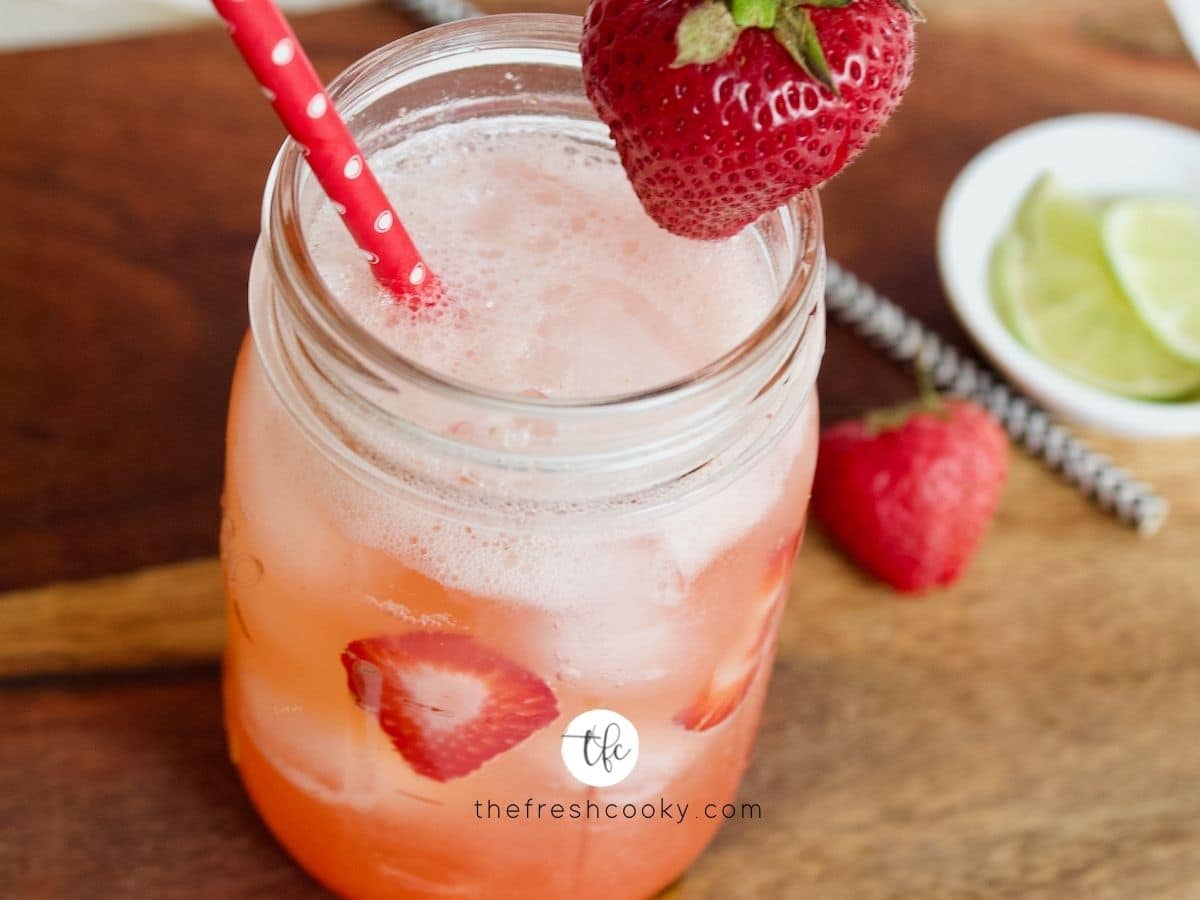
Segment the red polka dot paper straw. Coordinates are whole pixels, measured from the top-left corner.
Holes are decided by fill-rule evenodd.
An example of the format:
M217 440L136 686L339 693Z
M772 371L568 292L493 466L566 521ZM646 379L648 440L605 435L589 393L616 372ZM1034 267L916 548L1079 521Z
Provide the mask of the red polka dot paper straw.
M380 186L348 128L333 107L311 63L283 15L271 0L213 0L214 7L227 24L231 37L290 135L298 142L311 169L369 263L378 282L412 305L426 305L434 281L412 240Z

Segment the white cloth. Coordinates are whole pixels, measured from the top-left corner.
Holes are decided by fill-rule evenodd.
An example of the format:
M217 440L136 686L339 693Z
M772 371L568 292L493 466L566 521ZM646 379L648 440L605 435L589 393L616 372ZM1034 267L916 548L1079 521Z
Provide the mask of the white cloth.
M1172 10L1184 39L1191 51L1194 58L1200 63L1200 0L1167 0L1168 7Z
M184 26L215 17L211 4L206 0L0 0L0 51L50 46L96 40ZM363 0L279 0L281 8L295 13L354 3Z

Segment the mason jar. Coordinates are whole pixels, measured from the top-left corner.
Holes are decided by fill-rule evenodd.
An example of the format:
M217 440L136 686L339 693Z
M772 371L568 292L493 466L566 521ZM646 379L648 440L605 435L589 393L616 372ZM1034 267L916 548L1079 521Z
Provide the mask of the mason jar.
M239 357L231 396L222 542L229 622L223 686L230 754L259 813L287 851L325 886L346 897L612 898L649 896L681 875L729 814L756 732L810 493L817 446L816 372L824 344L822 229L817 197L807 193L752 226L776 288L753 332L723 355L674 382L642 391L572 399L510 393L448 377L403 356L348 314L314 260L307 210L322 199L295 142L287 141L269 174L249 286L250 330ZM605 153L614 152L581 89L578 17L510 14L466 21L413 34L366 56L333 82L329 93L369 156L432 127L481 118L539 115Z

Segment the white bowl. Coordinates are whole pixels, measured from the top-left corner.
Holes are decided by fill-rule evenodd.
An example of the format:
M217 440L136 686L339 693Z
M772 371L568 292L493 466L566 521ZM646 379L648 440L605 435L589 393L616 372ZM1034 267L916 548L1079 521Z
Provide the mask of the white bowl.
M996 242L1011 225L1020 202L1039 175L1050 170L1069 187L1086 195L1166 194L1200 199L1200 132L1158 120L1130 115L1096 114L1056 118L1020 129L983 150L959 175L943 203L938 228L938 258L943 284L956 315L986 356L1016 385L1054 414L1114 434L1133 437L1163 437L1200 435L1200 402L1158 403L1122 398L1079 382L1036 356L1011 334L996 313L989 284L990 259Z

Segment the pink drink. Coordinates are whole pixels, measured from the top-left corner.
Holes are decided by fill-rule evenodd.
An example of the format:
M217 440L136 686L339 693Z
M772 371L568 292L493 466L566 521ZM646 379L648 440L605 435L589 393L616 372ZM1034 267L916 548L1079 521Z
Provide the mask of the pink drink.
M685 241L658 229L642 212L600 128L565 101L579 92L569 50L578 21L561 17L507 17L428 33L406 44L426 53L464 33L482 52L459 65L500 99L397 134L376 128L372 163L413 236L455 300L435 317L414 317L383 296L328 205L308 184L293 198L295 215L273 218L307 245L329 292L305 274L290 273L287 241L269 229L257 255L250 287L254 337L241 354L231 403L224 550L230 609L226 694L231 753L264 820L298 861L337 893L354 897L641 897L667 885L696 857L722 820L704 812L733 798L755 733L811 484L816 444L815 372L821 349L819 221L813 198L722 245ZM609 788L582 784L563 765L563 733L577 713L612 708L637 726L641 752L631 775ZM588 805L688 804L685 818L589 816ZM542 59L512 61L531 31L549 46ZM301 170L285 158L271 191L287 194ZM486 818L488 801L522 804L521 817ZM477 93L456 82L453 96Z
M588 142L595 128L565 135L562 120L531 116L496 121L478 120L434 128L374 156L372 164L455 304L438 318L408 316L374 282L332 208L322 201L313 216L309 237L321 274L356 320L400 354L438 372L496 391L535 397L587 399L645 391L688 376L739 344L762 322L780 292L758 237L750 230L722 243L693 242L668 234L643 213L614 153Z

